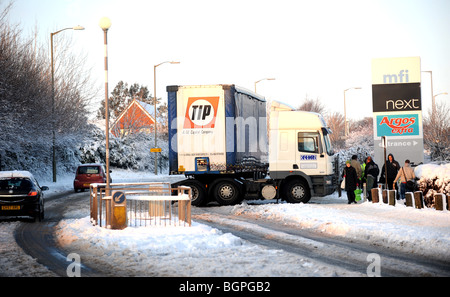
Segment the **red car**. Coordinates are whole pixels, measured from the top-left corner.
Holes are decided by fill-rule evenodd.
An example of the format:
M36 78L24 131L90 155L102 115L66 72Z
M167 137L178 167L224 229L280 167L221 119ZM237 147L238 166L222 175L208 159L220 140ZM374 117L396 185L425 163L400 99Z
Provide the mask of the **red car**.
M106 183L106 170L102 164L84 164L77 167L76 174L74 181L74 191L77 192L80 190L84 191L85 189L89 189L91 183ZM110 177L110 182L112 181Z

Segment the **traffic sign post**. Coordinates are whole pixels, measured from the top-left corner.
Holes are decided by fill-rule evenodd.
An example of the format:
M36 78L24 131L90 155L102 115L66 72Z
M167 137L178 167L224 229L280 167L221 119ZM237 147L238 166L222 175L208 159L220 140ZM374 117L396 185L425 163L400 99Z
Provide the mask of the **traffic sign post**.
M112 214L111 215L111 229L117 229L121 230L127 227L127 216L126 197L124 192L120 191L113 191L112 196L112 202L111 200L112 205L111 210Z

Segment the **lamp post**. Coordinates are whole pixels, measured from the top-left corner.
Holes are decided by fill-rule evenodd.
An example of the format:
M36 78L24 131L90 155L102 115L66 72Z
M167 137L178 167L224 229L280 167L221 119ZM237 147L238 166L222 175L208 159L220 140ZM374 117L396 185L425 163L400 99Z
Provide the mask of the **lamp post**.
M52 114L54 117L55 109L55 98L54 77L54 67L53 46L53 36L65 30L70 30L68 29L77 30L84 30L85 28L84 27L77 25L79 26L65 28L55 32L51 33L50 32L51 48L51 75L52 97ZM56 140L55 131L55 121L53 118L52 123L52 164L53 178L53 182L56 182L56 157L55 144Z
M103 17L100 21L99 25L102 29L104 33L104 53L105 75L105 126L106 148L106 188L105 195L110 196L110 181L109 158L109 116L108 93L108 67L107 44L107 31L111 26L111 22L109 18Z
M264 80L275 80L275 78L266 78L259 80L254 83L255 93L257 92L257 88L256 87L257 83L258 83Z
M430 73L431 90L432 106L432 117L434 117L435 109L435 97L433 93L433 82L432 71L422 71L420 72L425 72Z
M344 90L344 130L345 128L344 134L346 138L348 135L348 129L346 113L346 97L345 95L346 91L353 89L361 89L361 87L353 87Z
M156 85L156 68L161 65L168 63L173 64L180 64L180 62L170 61L166 61L161 63L160 64L154 65L154 139L155 137L154 141L155 145L154 146L156 150L157 146L157 123L156 119L157 115L157 106ZM155 175L157 175L158 174L157 169L157 153L155 150Z

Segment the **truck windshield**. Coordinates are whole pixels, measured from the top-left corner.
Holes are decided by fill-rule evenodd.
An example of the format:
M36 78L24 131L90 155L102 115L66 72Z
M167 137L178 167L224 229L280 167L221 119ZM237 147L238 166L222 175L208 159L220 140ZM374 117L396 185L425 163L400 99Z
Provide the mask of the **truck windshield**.
M329 131L327 129L323 128L322 129L323 135L327 153L330 157L331 156L335 153L334 152L329 136Z

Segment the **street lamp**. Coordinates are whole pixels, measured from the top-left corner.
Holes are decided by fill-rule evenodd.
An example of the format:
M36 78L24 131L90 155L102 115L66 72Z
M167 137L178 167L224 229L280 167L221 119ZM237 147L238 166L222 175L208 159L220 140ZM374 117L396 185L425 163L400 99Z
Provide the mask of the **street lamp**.
M53 36L65 30L70 30L68 29L77 30L84 30L85 28L81 26L77 25L79 26L65 28L55 32L51 33L50 32L51 46L51 76L52 82L51 80L52 92L52 113L54 117L55 109L55 99L54 78L54 67L53 46ZM55 131L55 121L53 118L52 125L52 132L53 136L52 137L52 164L53 178L53 182L56 182L56 157L55 144L56 140Z
M105 75L105 125L106 147L106 184L105 195L109 196L110 192L110 181L109 158L109 116L108 93L108 67L107 44L107 31L111 26L111 22L109 18L103 17L100 21L99 25L102 29L104 33L104 53Z
M345 128L344 134L346 138L348 135L348 129L346 113L346 99L345 95L346 91L353 89L361 89L361 87L354 87L346 89L344 91L344 130Z
M448 93L446 92L442 92L444 93L440 93L433 96L433 100L432 104L433 104L432 110L435 110L436 106L435 105L435 98L440 95L448 95Z
M155 141L154 139L155 145L155 149L157 148L157 123L156 119L157 113L157 106L156 85L156 68L161 65L164 64L168 63L173 64L180 64L180 62L172 61L166 61L159 64L155 65L154 66L154 135ZM155 151L155 175L157 175L157 152Z
M260 80L259 80L254 83L255 91L256 94L256 91L257 93L256 88L257 83L258 83L264 80L275 80L275 78L265 78Z

